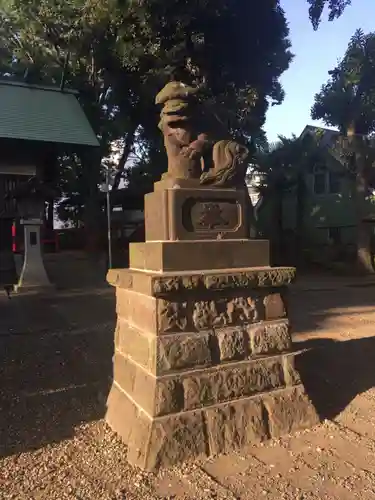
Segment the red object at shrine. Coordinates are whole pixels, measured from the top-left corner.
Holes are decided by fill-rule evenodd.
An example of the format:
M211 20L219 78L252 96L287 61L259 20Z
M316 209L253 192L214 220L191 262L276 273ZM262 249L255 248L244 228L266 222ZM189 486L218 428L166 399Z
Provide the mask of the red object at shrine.
M52 248L54 252L59 252L59 246L58 231L54 230L49 230L44 227L42 229L42 242L44 249L53 247ZM12 225L12 249L13 253L19 253L23 252L24 248L24 240L23 242L24 235L23 228L19 226L15 221Z

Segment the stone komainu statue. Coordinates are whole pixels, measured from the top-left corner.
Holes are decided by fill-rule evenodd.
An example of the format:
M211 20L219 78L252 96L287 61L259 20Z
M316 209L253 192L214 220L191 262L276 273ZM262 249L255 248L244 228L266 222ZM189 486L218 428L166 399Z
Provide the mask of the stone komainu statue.
M216 142L210 134L200 104L199 95L200 89L178 81L171 81L162 89L156 97L156 104L163 106L160 116L159 127L163 134L165 147L168 159L168 171L162 178L196 179L203 186L226 188L247 189L245 179L249 152L246 147L230 139L223 139ZM250 222L249 231L249 236L253 238L256 234L254 211L249 195L246 199L248 217Z
M166 175L171 177L200 179L201 184L205 185L218 186L222 188L244 187L247 165L248 149L233 140L220 140L216 142L210 136L210 132L204 129L205 121L199 106L199 89L175 80L167 84L156 97L156 104L163 105L160 117L159 127L163 133L168 160L168 171Z
M212 184L223 187L234 187L243 186L246 173L247 165L246 161L249 153L247 148L231 140L222 140L215 143L212 150L212 157L213 167L201 174L200 179L201 184Z

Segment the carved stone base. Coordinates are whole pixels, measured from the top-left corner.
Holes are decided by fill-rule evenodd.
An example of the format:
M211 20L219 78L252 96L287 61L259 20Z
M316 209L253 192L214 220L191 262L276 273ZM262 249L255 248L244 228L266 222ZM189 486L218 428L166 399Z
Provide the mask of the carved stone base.
M181 462L239 450L251 444L274 438L316 425L319 421L316 413L301 385L251 397L243 398L199 409L153 418L136 405L118 385L114 382L108 400L107 423L119 434L128 447L127 459L131 464L152 472L160 467L168 467Z
M116 287L118 321L115 335L114 380L108 400L107 422L122 438L128 446L128 459L130 463L148 470L203 456L229 452L255 442L314 425L319 421L317 415L304 391L296 366L299 353L293 353L286 304L286 286L294 277L294 269L289 268L248 269L175 274L169 273L158 274L131 270L111 270L107 280Z
M215 240L199 241L152 241L130 244L130 268L156 272L177 272L211 269L216 270L235 269L251 267L266 267L270 265L269 240Z
M173 189L156 187L154 192L145 195L145 225L146 241L172 241L191 240L244 239L248 237L248 226L246 206L248 194L245 190L221 189L171 188ZM161 181L162 185L168 185L167 181Z

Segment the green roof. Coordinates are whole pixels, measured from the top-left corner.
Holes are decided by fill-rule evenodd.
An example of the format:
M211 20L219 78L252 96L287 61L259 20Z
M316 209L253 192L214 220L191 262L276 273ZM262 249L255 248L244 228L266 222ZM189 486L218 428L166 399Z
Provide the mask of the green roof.
M71 145L94 146L99 146L98 140L85 115L73 91L62 91L57 88L36 86L20 83L0 81L0 139L14 139Z

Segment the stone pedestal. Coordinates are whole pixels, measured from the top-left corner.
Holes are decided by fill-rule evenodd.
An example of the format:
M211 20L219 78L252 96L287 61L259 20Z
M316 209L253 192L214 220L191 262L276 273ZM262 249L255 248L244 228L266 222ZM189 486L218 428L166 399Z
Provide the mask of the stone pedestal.
M235 239L227 235L243 235L241 227L244 221L242 194L231 190L203 190L197 193L179 187L178 193L163 193L152 207L164 221L157 227L147 226L147 202L146 207L146 234L163 235L165 240L130 245L130 269L110 270L108 280L116 289L118 319L115 336L114 378L108 401L107 422L128 445L128 462L148 470L194 458L229 452L255 442L278 436L317 424L318 417L305 392L296 367L297 352L293 352L286 303L287 287L295 277L295 268L270 268L268 241ZM202 220L213 204L215 214L200 232L196 221ZM178 199L179 213L170 214L165 199ZM228 198L237 208L228 206ZM185 206L185 218L181 216ZM226 225L231 214L231 223Z
M26 219L22 221L24 228L24 248L25 248L23 265L19 280L16 286L16 291L26 291L31 290L35 291L53 288L47 275L43 261L40 234L41 226L43 222L41 219Z

